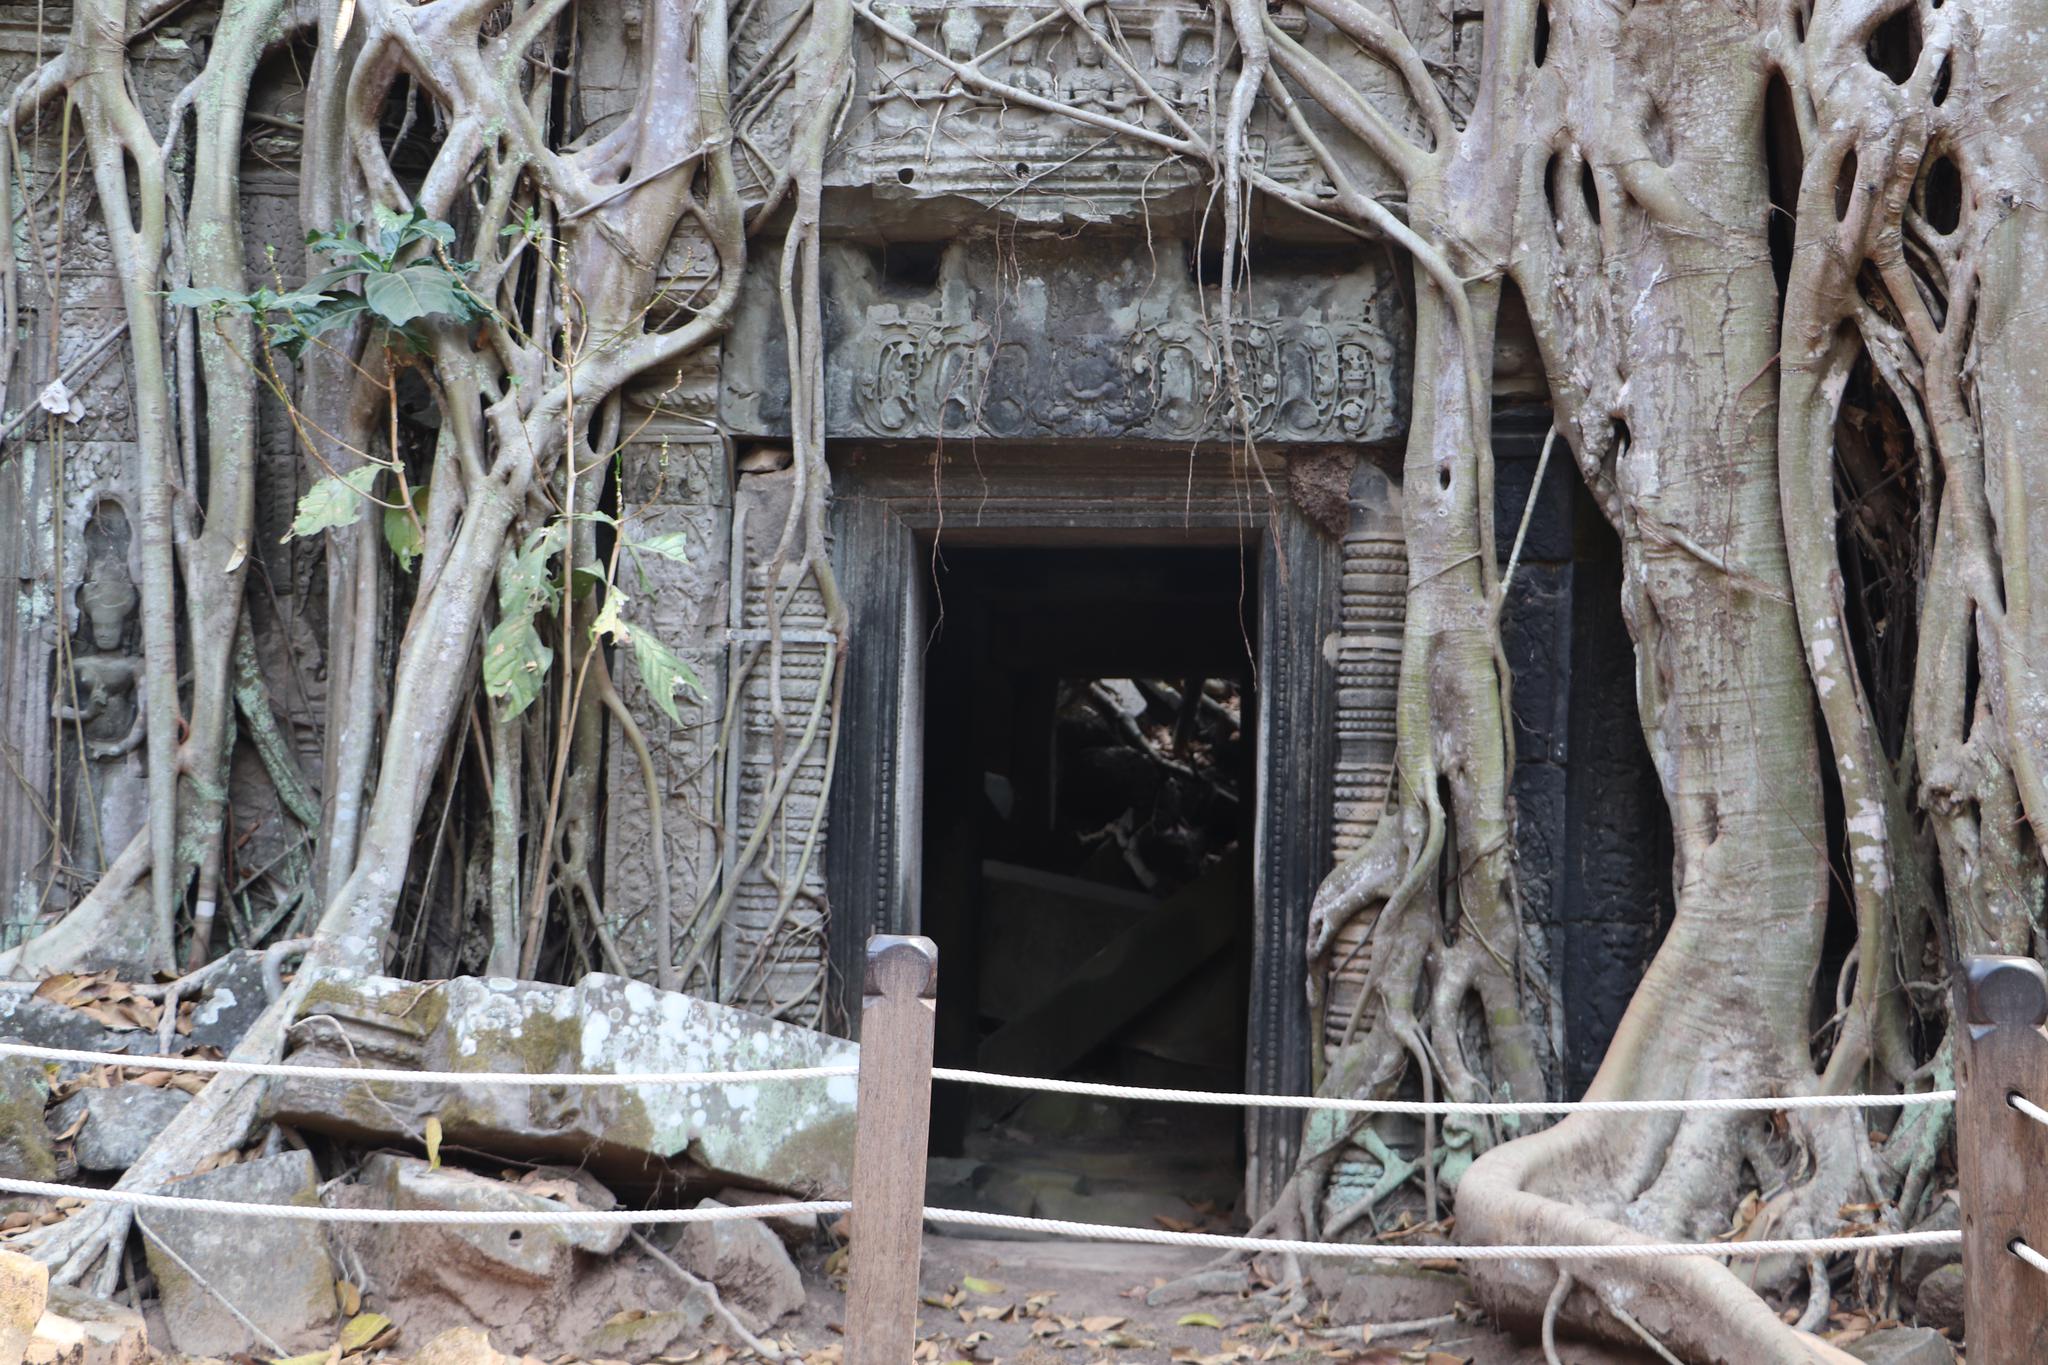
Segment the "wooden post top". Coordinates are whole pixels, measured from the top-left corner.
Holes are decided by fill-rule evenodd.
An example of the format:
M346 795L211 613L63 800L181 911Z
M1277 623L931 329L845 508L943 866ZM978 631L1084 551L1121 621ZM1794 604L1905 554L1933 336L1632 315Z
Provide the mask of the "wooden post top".
M2048 1021L2048 973L2038 961L2025 957L1979 956L1967 960L1964 981L1965 1019L1974 1034L1997 1027L2039 1027Z
M865 995L931 1000L936 998L938 948L932 940L923 936L875 935L868 940L865 968Z

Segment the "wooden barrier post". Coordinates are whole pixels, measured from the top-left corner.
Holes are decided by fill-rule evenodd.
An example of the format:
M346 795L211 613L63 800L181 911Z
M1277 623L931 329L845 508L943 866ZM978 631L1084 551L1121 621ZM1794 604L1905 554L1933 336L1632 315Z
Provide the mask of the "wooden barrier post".
M935 1021L937 947L929 938L877 935L868 943L862 1013L853 1189L851 1270L846 1313L847 1365L904 1365L914 1359Z
M2048 1276L2009 1250L2016 1241L2048 1254L2048 1127L2012 1107L2007 1098L2016 1093L2048 1109L2048 1039L2041 1027L2048 1019L2048 972L2029 958L1984 956L1968 960L1962 990L1962 1029L1957 1044L1958 1080L1957 1129L1965 1292L1965 1336L1971 1362L2048 1361Z

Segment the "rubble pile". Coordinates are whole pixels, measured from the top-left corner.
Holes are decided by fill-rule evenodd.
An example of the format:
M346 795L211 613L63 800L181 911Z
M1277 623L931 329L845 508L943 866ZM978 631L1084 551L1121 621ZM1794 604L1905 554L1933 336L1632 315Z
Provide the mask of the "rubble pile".
M286 1061L334 1069L336 1079L268 1081L259 1121L240 1147L216 1154L165 1191L234 1203L426 1210L600 1210L842 1197L850 1180L855 1085L851 1077L781 1083L603 1087L364 1083L345 1078L350 1067L537 1073L707 1072L853 1065L858 1049L846 1041L621 978L594 974L571 986L472 977L428 984L366 976L313 981L289 1028ZM826 1235L815 1219L682 1225L467 1226L347 1224L151 1209L138 1212L130 1291L141 1311L51 1287L37 1262L0 1249L0 1365L137 1365L162 1357L331 1365L392 1352L429 1365L509 1365L521 1357L621 1360L755 1345L806 1301L795 1259ZM108 1055L103 1065L0 1058L0 1175L110 1186L184 1109L208 1077L149 1065L153 1056L224 1056L269 1001L258 954L211 970L190 997L97 975L0 988L0 1038ZM81 1201L0 1197L0 1245L72 1215Z

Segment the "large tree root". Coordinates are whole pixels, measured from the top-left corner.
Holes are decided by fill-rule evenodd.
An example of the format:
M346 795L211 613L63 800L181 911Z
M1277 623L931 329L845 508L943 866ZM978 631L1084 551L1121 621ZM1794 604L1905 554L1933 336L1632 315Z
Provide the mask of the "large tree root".
M1534 1333L1549 1315L1616 1344L1640 1345L1645 1332L1682 1360L1719 1365L1838 1365L1853 1357L1783 1322L1747 1282L1717 1260L1702 1257L1571 1263L1571 1281L1561 1304L1554 1303L1563 1267L1553 1262L1476 1261L1469 1269L1481 1303L1505 1324ZM1595 1209L1629 1178L1627 1167L1658 1154L1644 1149L1660 1135L1637 1122L1605 1115L1573 1115L1555 1127L1503 1145L1481 1156L1459 1184L1456 1203L1460 1237L1473 1244L1617 1244L1657 1239ZM1682 1152L1688 1144L1673 1139L1669 1149Z

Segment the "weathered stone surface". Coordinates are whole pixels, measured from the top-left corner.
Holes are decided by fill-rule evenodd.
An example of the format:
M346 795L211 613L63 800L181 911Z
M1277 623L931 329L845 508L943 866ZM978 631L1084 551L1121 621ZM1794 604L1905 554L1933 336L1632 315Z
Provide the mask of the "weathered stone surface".
M156 1039L142 1030L115 1030L106 1028L79 1010L31 994L25 989L0 991L0 1039L46 1047L116 1053L139 1049L146 1043L153 1052Z
M1384 442L1400 436L1407 397L1396 388L1403 334L1393 276L1371 256L1320 257L1264 266L1254 316L1241 322L1231 341L1245 374L1242 412L1227 387L1213 300L1187 270L1160 269L1160 260L1184 255L1187 243L1106 242L1080 253L1065 241L960 237L942 247L917 272L903 272L888 253L833 242L822 249L827 324L826 421L829 435L873 439L965 437L1187 440L1226 435L1245 423L1257 438L1277 442ZM773 272L750 273L721 372L721 411L735 430L785 433L788 385ZM1005 299L999 318L990 314L988 300Z
M22 1365L140 1365L152 1359L143 1318L127 1307L90 1296L70 1288L59 1286L51 1288L46 1309L36 1325Z
M477 1277L543 1288L575 1273L575 1252L609 1256L625 1241L628 1228L617 1226L419 1226L366 1228L357 1241L374 1280L390 1283L396 1272L440 1278L459 1297L465 1282ZM565 1172L539 1172L540 1180L524 1186L453 1168L432 1169L426 1160L380 1153L367 1161L355 1182L328 1190L328 1201L339 1206L472 1211L558 1211L564 1208L613 1208L617 1201L593 1180Z
M1907 1301L1913 1301L1927 1278L1940 1267L1960 1263L1962 1255L1961 1245L1910 1246L1902 1251L1899 1262L1899 1290ZM1959 1201L1946 1196L1913 1227L1913 1231L1955 1231L1961 1228Z
M425 1344L411 1359L410 1365L501 1365L511 1359L493 1346L487 1332L474 1328L454 1328L441 1333Z
M1953 1346L1937 1331L1924 1327L1897 1327L1874 1332L1851 1344L1847 1349L1852 1356L1871 1365L1955 1365L1957 1358Z
M183 1048L212 1047L225 1051L231 1050L270 1003L263 981L262 953L241 949L225 954L206 981L204 989L193 1003L190 1033L182 1036Z
M30 1257L0 1250L0 1362L18 1361L32 1335L35 1325L44 1312L48 1289L48 1270Z
M760 1220L760 1224L776 1234L793 1251L813 1244L821 1233L821 1221L818 1215L781 1216ZM787 1203L786 1198L780 1194L734 1187L729 1187L715 1192L714 1198L721 1203L733 1206L743 1206L768 1203Z
M125 1083L107 1088L87 1088L74 1094L52 1110L51 1121L58 1132L64 1132L83 1119L75 1140L76 1159L81 1169L105 1172L122 1171L139 1159L145 1149L191 1100L182 1090Z
M717 824L698 815L716 806L721 766L713 760L724 711L731 518L730 453L724 440L703 438L701 426L664 416L648 419L624 454L625 497L639 510L630 534L640 538L679 532L686 537L683 561L645 554L635 567L634 627L651 630L684 658L702 682L702 692L686 689L675 699L678 719L672 723L650 696L636 668L619 668L614 680L637 723L652 763L667 861L672 946L683 942L686 917L719 873ZM604 919L628 976L658 981L661 894L648 787L635 750L615 722L608 750Z
M11 1178L48 1181L56 1177L57 1163L44 1113L49 1088L41 1064L28 1058L0 1057L0 1174Z
M627 1244L626 1227L507 1226L503 1227L384 1226L345 1225L335 1231L343 1255L408 1342L428 1341L415 1364L471 1365L503 1359L484 1350L642 1360L685 1338L693 1346L716 1334L708 1292L682 1283L658 1258ZM614 1197L586 1173L564 1168L540 1167L515 1180L500 1180L391 1153L371 1157L355 1181L330 1186L324 1195L330 1206L491 1211L615 1207Z
M275 1117L299 1128L357 1140L417 1141L429 1116L438 1117L448 1144L581 1165L614 1183L679 1173L801 1193L844 1191L850 1176L855 1082L848 1077L814 1081L666 1086L453 1087L291 1080L272 1098ZM461 978L433 985L373 977L329 980L313 986L302 1009L340 1025L301 1030L293 1062L344 1068L351 1063L451 1071L591 1072L720 1071L854 1064L859 1050L849 1042L621 978L593 973L571 988L501 979Z
M1964 1328L1965 1304L1965 1283L1962 1265L1958 1262L1942 1266L1930 1272L1920 1284L1914 1300L1915 1316L1920 1323L1960 1334Z
M757 1221L683 1224L676 1257L685 1268L714 1284L726 1302L744 1311L765 1326L801 1309L806 1301L802 1277L775 1233ZM699 1207L726 1207L717 1200L707 1200Z
M669 1306L657 1309L635 1308L619 1310L581 1338L579 1350L587 1356L609 1359L646 1359L682 1345L721 1335L713 1326L713 1311L709 1294L698 1286L664 1296Z
M284 1348L321 1344L336 1312L335 1280L325 1238L318 1224L293 1220L243 1218L180 1210L140 1214L149 1268L155 1277L172 1346L190 1356L224 1356L261 1346L261 1342L226 1304ZM174 1183L168 1191L184 1196L253 1203L317 1205L319 1177L309 1153L294 1151L229 1166Z

